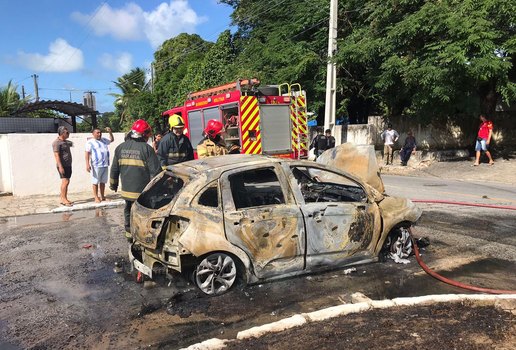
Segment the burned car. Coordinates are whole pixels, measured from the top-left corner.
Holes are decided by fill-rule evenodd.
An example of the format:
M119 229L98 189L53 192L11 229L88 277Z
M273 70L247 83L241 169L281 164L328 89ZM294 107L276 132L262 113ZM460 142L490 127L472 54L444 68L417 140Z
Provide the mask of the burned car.
M335 167L304 160L295 160L249 155L228 155L191 161L169 167L150 182L133 206L131 214L131 230L134 241L130 249L130 260L137 270L153 279L161 276L172 278L179 272L192 279L200 290L209 295L218 295L227 291L239 281L253 283L376 261L380 252L392 236L399 236L400 230L413 224L422 213L409 199L389 197L356 177Z

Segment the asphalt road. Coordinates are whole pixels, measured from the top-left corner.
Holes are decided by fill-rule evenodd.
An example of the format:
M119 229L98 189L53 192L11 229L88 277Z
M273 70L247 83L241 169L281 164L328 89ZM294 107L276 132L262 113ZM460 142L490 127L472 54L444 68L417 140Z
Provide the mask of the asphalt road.
M516 206L516 186L492 182L470 182L455 180L451 180L436 178L387 175L382 175L386 191L389 195L421 200L444 200L466 202L495 205Z

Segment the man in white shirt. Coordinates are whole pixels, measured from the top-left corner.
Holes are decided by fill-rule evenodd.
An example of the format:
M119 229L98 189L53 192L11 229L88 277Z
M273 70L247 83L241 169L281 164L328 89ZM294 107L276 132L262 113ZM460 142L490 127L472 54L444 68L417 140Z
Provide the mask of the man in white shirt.
M94 197L96 204L106 200L105 193L105 185L108 179L109 153L108 145L115 140L111 130L108 126L105 130L109 133L110 139L104 138L103 139L101 130L97 128L92 131L93 137L87 140L85 148L86 170L92 174L92 184Z
M398 132L392 128L392 124L390 123L389 122L387 129L382 132L381 136L384 141L384 151L383 156L385 164L388 165L393 163L393 147L394 143L398 140L399 136Z

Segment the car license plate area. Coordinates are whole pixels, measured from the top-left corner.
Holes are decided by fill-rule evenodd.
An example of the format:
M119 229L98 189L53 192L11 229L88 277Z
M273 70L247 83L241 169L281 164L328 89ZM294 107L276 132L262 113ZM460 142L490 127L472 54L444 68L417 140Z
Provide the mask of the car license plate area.
M142 263L136 259L134 259L133 262L133 266L139 271L151 278L152 278L152 269Z

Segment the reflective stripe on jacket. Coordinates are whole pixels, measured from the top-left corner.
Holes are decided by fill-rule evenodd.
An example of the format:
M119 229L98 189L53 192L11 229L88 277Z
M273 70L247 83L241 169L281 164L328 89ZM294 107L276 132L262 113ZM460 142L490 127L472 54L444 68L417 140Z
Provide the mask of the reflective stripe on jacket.
M172 131L162 138L159 144L158 153L157 151L158 158L162 167L166 167L167 165L171 165L176 164L194 159L193 148L191 144L189 139L185 135L181 135L177 136Z
M223 140L218 141L217 143L213 141L208 138L204 138L197 146L197 150L198 158L204 158L212 156L218 156L227 154L227 150Z
M122 183L121 194L125 200L136 200L139 195L154 176L156 176L161 170L158 159L152 147L142 140L129 139L118 146L115 150L112 167L110 173L110 187L118 187L120 177Z

